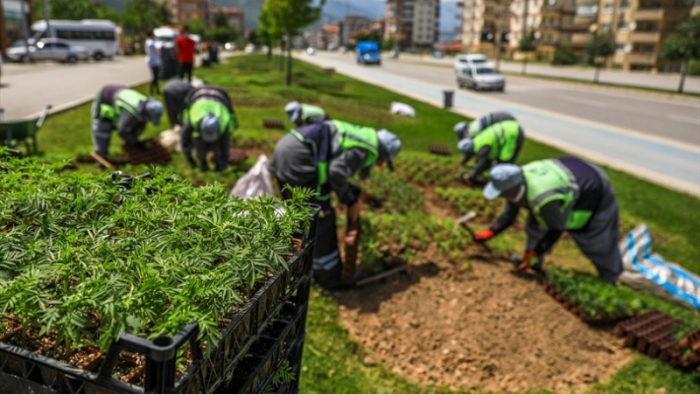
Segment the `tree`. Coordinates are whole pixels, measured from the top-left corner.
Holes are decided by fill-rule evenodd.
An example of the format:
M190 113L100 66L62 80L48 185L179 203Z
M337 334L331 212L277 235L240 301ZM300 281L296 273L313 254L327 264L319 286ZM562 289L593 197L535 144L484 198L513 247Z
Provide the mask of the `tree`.
M106 19L114 21L119 21L119 14L113 8L97 4L92 0L51 0L49 3L51 19L66 19L70 20L91 19ZM33 0L32 3L36 21L45 17L44 16L42 0Z
M672 34L670 34L663 44L662 49L662 56L671 61L681 63L681 78L679 83L678 92L682 93L687 72L688 64L691 60L696 60L700 59L700 14L696 14L676 27Z
M537 41L534 32L529 33L531 34L527 34L522 37L518 44L518 49L523 55L523 62L522 72L523 76L526 72L526 67L529 53L535 51L537 46Z
M612 34L608 32L600 34L596 32L588 43L586 48L586 52L589 58L593 60L596 70L594 78L594 82L597 83L599 78L600 69L607 59L607 58L615 53L616 47L615 39Z
M226 14L221 11L217 11L219 12L216 12L213 18L214 26L217 28L228 28L229 26L228 19L226 15Z
M556 49L552 61L552 65L571 65L576 64L578 60L576 54L573 49L569 46L561 46Z
M287 60L287 85L291 85L292 81L292 66L291 45L293 38L299 34L301 29L318 20L321 14L322 7L325 5L325 0L320 0L318 6L314 6L315 0L265 0L262 11L269 15L271 24L286 38Z
M283 49L282 33L277 25L274 24L273 15L270 7L263 7L259 16L258 35L258 39L264 42L268 49L267 54L268 61L271 61L272 57L272 49L275 44L279 44L281 49ZM283 71L283 60L280 61L280 71Z

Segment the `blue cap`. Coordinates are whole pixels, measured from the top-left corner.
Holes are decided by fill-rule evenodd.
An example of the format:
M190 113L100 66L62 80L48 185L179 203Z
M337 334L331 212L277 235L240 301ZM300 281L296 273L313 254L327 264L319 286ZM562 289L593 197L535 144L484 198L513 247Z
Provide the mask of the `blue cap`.
M393 160L400 151L402 147L402 144L399 138L394 134L384 129L377 132L377 134L380 144L382 144L388 156L389 157L382 157L381 159L387 162L388 167L393 171L394 167L393 164Z
M457 146L458 146L459 151L463 153L473 153L474 145L473 140L469 138L465 138L461 140L460 140Z
M490 172L490 181L485 187L483 191L484 196L489 200L493 200L505 192L524 183L524 179L521 168L519 166L511 164L501 164L493 167Z
M294 101L289 103L285 106L285 112L288 114L290 121L295 124L301 115L301 110L302 110L301 106L299 102Z
M149 99L146 105L146 112L148 115L150 121L156 126L160 125L161 118L164 112L163 106L158 100Z
M468 123L463 121L464 122L460 122L455 125L453 130L455 133L458 139L462 139L466 137L467 136L466 134L468 130Z
M208 143L212 143L218 141L220 136L220 128L218 118L212 113L208 113L202 120L199 127L200 134L203 140Z

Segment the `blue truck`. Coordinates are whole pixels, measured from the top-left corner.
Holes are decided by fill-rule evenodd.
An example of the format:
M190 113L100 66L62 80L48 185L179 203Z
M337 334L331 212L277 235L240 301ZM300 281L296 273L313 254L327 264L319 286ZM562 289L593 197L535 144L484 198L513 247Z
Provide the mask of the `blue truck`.
M378 42L365 41L356 43L356 59L358 64L372 64L381 65L380 48Z

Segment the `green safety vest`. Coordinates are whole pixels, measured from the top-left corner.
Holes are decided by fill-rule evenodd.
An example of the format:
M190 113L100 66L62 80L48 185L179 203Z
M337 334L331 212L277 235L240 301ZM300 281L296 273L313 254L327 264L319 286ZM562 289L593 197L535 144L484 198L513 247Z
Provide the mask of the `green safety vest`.
M495 124L485 129L473 138L474 148L474 152L478 153L483 147L487 146L491 147L489 159L493 160L497 160L501 162L508 162L512 160L516 152L518 138L520 131L519 124L515 121L504 121Z
M301 119L303 125L309 125L309 118L313 117L317 117L323 121L326 116L325 111L321 108L317 106L308 105L306 104L302 104L301 107L302 110Z
M207 114L212 113L218 118L220 133L222 135L228 131L232 133L237 127L237 121L234 115L229 110L226 105L216 100L203 98L195 100L192 104L186 111L189 122L193 129L192 138L200 138L199 127L200 123Z
M523 174L527 187L527 200L532 213L539 223L547 227L540 215L540 212L543 206L553 201L561 201L561 212L568 210L578 197L578 187L574 178L568 169L556 160L547 159L530 163L522 167ZM577 210L570 213L566 223L566 230L577 230L583 228L588 222L593 214L593 211Z
M105 103L100 104L100 117L108 120L117 121L120 115L122 110L126 110L134 116L138 118L138 108L141 102L146 101L147 97L131 89L122 89L115 94L114 101L114 105L104 104Z
M291 133L302 142L311 146L314 153L319 179L317 190L317 198L320 200L326 200L330 198L330 191L327 186L328 182L328 170L331 160L339 155L343 152L353 148L360 148L368 151L368 156L363 164L363 168L372 167L379 157L379 141L377 135L376 130L372 128L353 125L342 121L330 121L336 127L337 131L336 135L339 140L339 146L336 151L331 152L333 142L329 127L297 130L292 130Z

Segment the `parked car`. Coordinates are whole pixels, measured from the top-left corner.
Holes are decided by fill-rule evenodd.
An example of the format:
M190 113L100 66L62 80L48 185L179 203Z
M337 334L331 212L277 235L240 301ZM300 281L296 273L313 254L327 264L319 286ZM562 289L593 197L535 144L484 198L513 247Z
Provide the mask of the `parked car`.
M481 54L468 54L466 55L460 55L456 57L454 63L455 72L458 76L461 70L468 66L486 66L495 67L488 59L485 55Z
M236 49L236 44L231 42L226 42L224 45L224 49L227 51L235 51Z
M254 53L255 51L255 45L253 44L247 44L244 50L245 53Z
M468 65L461 70L457 77L457 83L460 88L472 88L476 90L493 90L504 91L505 87L505 80L503 76L495 71L495 69L489 65L482 66Z
M75 63L81 60L88 60L90 55L86 48L82 46L73 45L64 39L47 38L40 40L34 44L28 47L29 53L27 53L27 48L23 45L9 48L6 52L9 60L18 62L33 61L42 61L49 60L70 63Z
M444 57L443 53L440 51L436 50L432 52L432 57L438 59L440 59Z
M312 56L316 54L316 52L314 48L310 47L306 49L306 51L308 55L312 55Z

